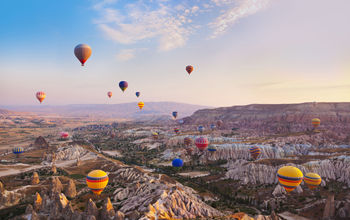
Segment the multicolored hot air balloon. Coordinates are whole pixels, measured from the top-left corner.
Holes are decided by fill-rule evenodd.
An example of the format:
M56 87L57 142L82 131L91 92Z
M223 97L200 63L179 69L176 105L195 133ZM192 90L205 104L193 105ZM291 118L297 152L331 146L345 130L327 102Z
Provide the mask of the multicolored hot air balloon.
M186 147L185 149L187 153L187 154L191 154L192 153L194 149L191 147Z
M107 94L107 95L110 99L112 96L112 92L110 90Z
M91 56L92 52L91 47L86 44L80 44L76 46L74 50L74 53L77 58L81 63L82 66L84 66L84 64L88 59Z
M157 140L158 138L158 133L157 132L153 132L152 135L153 139Z
M61 131L60 136L62 139L67 139L69 137L69 133L67 132L62 132Z
M181 118L178 122L180 123L178 124L183 124L184 122L183 118L182 120Z
M15 155L16 155L20 154L24 152L24 149L21 147L14 147L16 148L12 148L14 149L12 150Z
M180 129L178 128L174 128L174 131L177 135L179 133Z
M195 139L195 144L199 150L203 151L204 150L208 147L209 143L208 139L204 137L200 137Z
M319 127L321 120L317 118L313 118L315 119L312 119L312 124L314 128L315 128Z
M98 195L102 194L101 193L107 185L109 179L107 173L101 170L93 170L87 175L86 180L87 185L91 190L94 194Z
M144 101L143 103L142 101L138 103L138 107L139 107L141 111L144 106Z
M189 146L192 145L192 139L190 137L186 137L185 136L184 141L185 146Z
M215 124L211 124L210 126L211 130L215 130L216 127Z
M322 181L321 177L318 174L314 173L307 173L304 177L304 181L307 185L309 188L310 189L314 189L320 185Z
M261 149L257 146L253 146L249 148L250 153L252 158L255 160L258 158L261 153Z
M222 120L218 120L216 123L218 127L221 127L223 125L223 121Z
M172 162L172 166L175 167L182 167L183 166L183 162L182 159L178 158L174 159Z
M140 92L137 92L135 93L137 98L138 97L140 96Z
M211 146L208 147L208 151L211 152L216 152L217 150L217 148L216 147L211 145Z
M187 70L188 74L192 74L191 73L193 70L194 69L193 66L189 65L187 66L186 67L186 72Z
M125 81L120 81L119 84L120 89L124 92L127 88L128 87L128 83Z
M36 93L36 98L38 99L41 104L42 102L46 97L46 96L45 92L40 91Z
M179 112L176 111L172 112L172 116L174 117L175 120L177 117L178 113Z
M202 134L204 130L204 126L200 125L199 127L198 125L198 131Z
M278 170L277 175L280 185L283 186L286 191L289 192L293 191L297 186L299 186L303 179L303 174L298 168L291 166L285 166L283 167L282 167Z

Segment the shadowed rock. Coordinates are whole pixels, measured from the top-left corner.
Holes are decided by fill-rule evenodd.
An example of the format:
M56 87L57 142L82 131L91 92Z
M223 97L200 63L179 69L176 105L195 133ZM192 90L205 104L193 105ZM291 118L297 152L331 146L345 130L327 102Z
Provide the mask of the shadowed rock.
M325 206L323 214L323 219L332 219L334 216L335 212L334 195L333 193L332 195L328 195Z
M112 204L110 200L110 198L106 198L108 199L105 199L102 210L101 211L100 218L103 219L113 219L115 215L116 214Z
M51 177L51 179L50 188L51 192L57 192L61 193L63 189L63 186L61 182L58 177Z
M76 186L74 180L70 179L67 186L65 190L65 195L69 198L75 198L76 194L77 194L76 190Z
M98 217L98 210L95 203L93 202L91 198L90 198L88 202L87 207L85 211L85 214L89 216L92 215L95 217Z
M124 213L123 213L119 211L118 210L113 220L124 220L125 218L125 217Z

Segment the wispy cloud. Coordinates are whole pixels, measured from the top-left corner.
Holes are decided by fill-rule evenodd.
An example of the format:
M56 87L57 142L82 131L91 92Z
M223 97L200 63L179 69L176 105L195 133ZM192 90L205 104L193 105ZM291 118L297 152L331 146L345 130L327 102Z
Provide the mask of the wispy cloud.
M215 38L224 33L239 19L246 16L251 15L266 7L270 0L204 0L200 2L196 1L181 0L177 1L159 0L148 1L142 0L129 1L115 0L104 0L92 6L102 16L94 21L102 32L109 38L119 43L128 45L155 40L159 51L167 51L184 46L192 34L208 25L212 28L211 38ZM218 15L212 22L203 24L201 19L208 13L213 13ZM127 57L130 59L134 57L131 49L127 51L121 51L119 57Z
M238 1L226 0L212 0L216 3L215 4L219 6L228 4L230 5L234 2L238 2L238 5L231 8L225 11L225 12L215 19L215 21L210 23L209 25L214 31L212 35L211 34L211 38L215 38L224 33L241 18L254 14L261 10L266 8L271 0L242 0Z

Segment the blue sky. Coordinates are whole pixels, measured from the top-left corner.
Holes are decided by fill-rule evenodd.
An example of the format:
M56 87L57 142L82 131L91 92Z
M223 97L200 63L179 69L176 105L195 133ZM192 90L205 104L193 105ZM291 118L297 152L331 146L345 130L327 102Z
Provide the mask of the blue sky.
M0 103L4 105L38 104L34 96L36 92L42 90L48 94L44 104L120 103L137 101L134 93L140 90L142 101L173 101L216 106L226 106L255 103L284 103L318 101L350 101L350 31L348 27L350 2L346 0L305 1L301 0L183 0L176 1L164 0L141 1L121 0L73 0L50 1L44 0L5 0L0 2ZM81 67L73 53L74 47L80 43L90 44L93 52L85 67ZM118 89L118 83L121 79L129 82L129 87L124 94ZM189 64L193 65L195 69L191 76L186 73L185 66ZM113 91L112 99L107 98L107 91Z

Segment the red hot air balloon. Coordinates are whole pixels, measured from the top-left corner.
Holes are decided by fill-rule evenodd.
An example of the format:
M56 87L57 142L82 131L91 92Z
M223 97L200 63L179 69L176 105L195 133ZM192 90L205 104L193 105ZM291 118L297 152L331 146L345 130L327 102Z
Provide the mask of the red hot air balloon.
M82 66L84 66L84 64L88 59L91 56L92 52L91 47L86 44L80 44L76 46L74 50L74 53L78 60L81 62Z
M112 92L110 90L107 94L107 95L110 99L112 96Z
M42 102L46 97L46 96L45 92L40 91L36 93L36 98L38 99L41 104Z
M189 65L187 66L186 67L186 72L187 70L188 74L192 74L191 73L193 70L194 69L193 66Z
M203 151L204 150L208 147L209 143L208 139L204 137L200 137L195 139L195 144L199 150Z
M60 136L61 136L62 139L67 139L69 137L69 133L67 132L61 132Z

